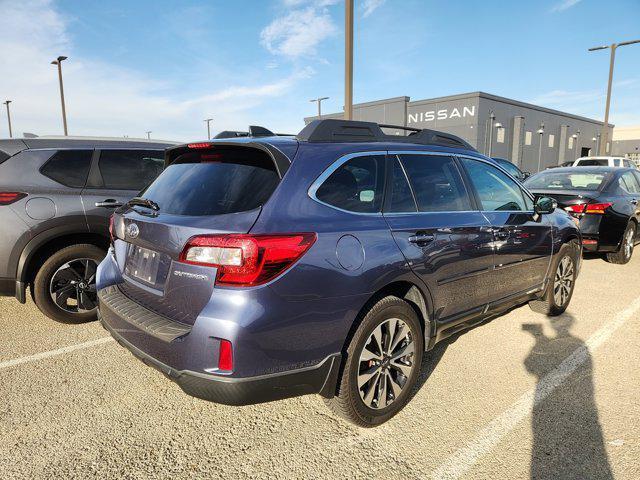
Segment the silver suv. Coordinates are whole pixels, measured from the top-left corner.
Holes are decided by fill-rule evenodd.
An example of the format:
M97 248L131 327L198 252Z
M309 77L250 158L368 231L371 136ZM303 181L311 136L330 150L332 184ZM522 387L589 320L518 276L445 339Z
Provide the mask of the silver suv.
M41 311L54 320L65 322L81 322L96 319L95 270L109 246L109 218L114 208L120 206L152 182L163 169L165 148L173 144L168 142L95 138L38 138L0 140L0 295L15 296L21 303L25 303L27 286L31 286L31 295Z

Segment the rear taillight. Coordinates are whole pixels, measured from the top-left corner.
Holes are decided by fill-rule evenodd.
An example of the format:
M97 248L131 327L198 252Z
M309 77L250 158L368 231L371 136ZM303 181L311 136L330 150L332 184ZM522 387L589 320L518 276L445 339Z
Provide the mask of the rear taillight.
M221 339L220 342L219 354L218 365L219 370L232 371L233 369L233 357L232 346L231 342L227 340Z
M572 205L565 207L565 210L570 213L575 214L582 214L584 211L586 204L574 204L576 205Z
M112 245L114 242L115 236L114 219L114 215L112 214L109 218L109 230L110 238Z
M27 193L19 192L0 192L0 205L8 205L13 203L27 196Z
M217 267L216 285L239 286L251 286L263 284L277 277L290 267L312 246L316 239L316 233L295 233L291 234L259 235L241 234L211 235L195 236L188 240L180 256L180 261L184 263L207 266Z
M587 204L586 206L585 213L590 214L605 214L606 209L612 206L612 203L595 203L593 204Z

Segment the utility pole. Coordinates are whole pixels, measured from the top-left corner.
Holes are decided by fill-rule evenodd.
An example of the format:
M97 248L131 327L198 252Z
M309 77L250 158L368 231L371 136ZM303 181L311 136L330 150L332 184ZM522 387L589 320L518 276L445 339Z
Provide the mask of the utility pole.
M539 144L538 167L537 172L541 172L541 166L542 148L544 132L544 123L540 123L540 127L537 131L538 134L540 139Z
M214 119L210 118L206 118L208 119L204 119L204 123L205 121L207 125L207 139L209 140L211 139L210 126L210 122Z
M3 103L6 105L7 114L8 126L9 134L9 138L12 138L12 129L10 113L9 105L11 102L11 100L7 100Z
M153 132L151 131L146 131L147 139L150 139L150 134Z
M321 102L324 100L329 99L329 97L318 97L320 98L310 100L311 103L316 102L317 102L318 118L320 118L322 117L321 108Z
M353 120L353 35L354 13L354 0L345 0L345 95L344 118L346 120Z
M606 155L606 149L609 141L608 136L608 126L611 96L613 75L615 59L615 54L618 47L639 43L640 43L640 39L620 43L590 48L587 51L594 51L606 49L610 49L610 61L608 83L605 110L604 122L602 128L600 147L599 155Z
M58 69L59 83L60 93L62 109L63 125L64 129L64 135L68 136L66 113L64 94L63 86L62 71L62 66L61 68L62 61L66 60L69 57L63 56L58 56L56 60L52 61L50 64L57 65Z

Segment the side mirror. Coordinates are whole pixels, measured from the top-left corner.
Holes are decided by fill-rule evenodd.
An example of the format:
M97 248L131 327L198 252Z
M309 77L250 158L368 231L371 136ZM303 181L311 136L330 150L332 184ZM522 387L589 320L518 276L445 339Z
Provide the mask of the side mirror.
M558 204L556 200L552 198L548 197L538 197L535 202L534 209L535 213L540 214L546 214L551 213L557 208Z

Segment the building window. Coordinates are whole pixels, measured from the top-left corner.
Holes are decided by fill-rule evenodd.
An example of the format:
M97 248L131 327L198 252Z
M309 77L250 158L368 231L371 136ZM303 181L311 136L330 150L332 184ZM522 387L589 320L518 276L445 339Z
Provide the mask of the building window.
M606 145L606 153L609 153L610 151L610 142L607 142Z
M497 129L497 133L496 138L497 143L504 143L505 139L505 128L503 127Z
M573 149L574 139L573 137L569 137L568 144L568 149L571 150Z
M525 145L531 145L532 143L532 132L530 131L526 131L525 134Z
M553 148L554 146L555 135L551 134L548 137L548 146L549 148Z

